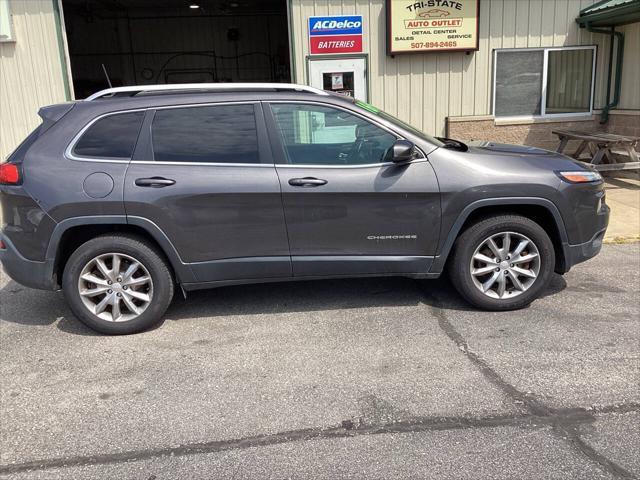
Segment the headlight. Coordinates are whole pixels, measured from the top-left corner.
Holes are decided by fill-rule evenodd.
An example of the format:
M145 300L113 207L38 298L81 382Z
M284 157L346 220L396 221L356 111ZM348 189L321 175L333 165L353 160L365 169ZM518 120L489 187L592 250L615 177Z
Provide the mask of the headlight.
M562 172L557 172L561 179L569 183L584 183L597 182L602 181L602 176L598 172L594 171L560 171Z

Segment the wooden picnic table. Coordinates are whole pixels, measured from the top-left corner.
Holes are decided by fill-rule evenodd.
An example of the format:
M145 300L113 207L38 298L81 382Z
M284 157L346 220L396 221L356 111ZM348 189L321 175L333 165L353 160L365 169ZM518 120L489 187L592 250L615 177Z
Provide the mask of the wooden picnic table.
M640 142L640 137L626 136L613 134L602 132L589 132L569 130L555 130L551 132L559 137L560 143L557 149L557 153L563 153L567 145L570 140L577 140L581 142L575 152L568 155L578 160L587 161L594 166L598 170L612 170L635 169L640 168L640 160L636 147ZM631 162L624 162L618 163L613 156L611 150L615 148L626 151L630 158ZM580 156L586 151L591 156L585 158ZM609 161L608 166L600 163L605 159Z

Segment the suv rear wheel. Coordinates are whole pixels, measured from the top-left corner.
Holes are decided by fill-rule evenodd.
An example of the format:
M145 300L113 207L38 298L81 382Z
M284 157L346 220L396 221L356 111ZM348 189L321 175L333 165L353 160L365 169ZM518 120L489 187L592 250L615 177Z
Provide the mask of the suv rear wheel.
M146 330L160 321L168 306L173 295L173 282L170 271L160 254L142 239L126 235L109 235L94 238L81 245L70 257L65 267L63 277L63 288L66 299L77 318L91 328L99 332L109 334L128 334Z
M555 254L553 245L548 235L542 227L528 218L514 215L503 215L484 219L473 225L462 233L456 242L453 256L450 266L450 276L455 287L468 302L480 308L491 310L510 310L525 307L538 297L553 273L555 262Z

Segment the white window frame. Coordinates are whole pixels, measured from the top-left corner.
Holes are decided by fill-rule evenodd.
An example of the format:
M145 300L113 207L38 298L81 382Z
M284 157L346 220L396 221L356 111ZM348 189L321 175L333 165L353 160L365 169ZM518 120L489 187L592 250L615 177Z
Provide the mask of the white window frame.
M14 28L13 25L13 16L11 12L11 6L8 0L0 0L0 43L7 43L16 41Z
M594 106L596 62L597 46L592 45L586 46L548 47L516 48L510 48L494 49L493 62L493 79L492 86L493 90L492 109L493 115L495 120L505 121L514 120L532 120L544 118L552 118L583 117L593 115ZM542 86L541 90L540 115L496 116L496 90L497 56L499 52L516 52L519 51L543 51ZM548 60L548 53L551 51L562 51L565 50L593 50L592 61L591 86L589 110L582 112L572 112L547 114L546 109Z

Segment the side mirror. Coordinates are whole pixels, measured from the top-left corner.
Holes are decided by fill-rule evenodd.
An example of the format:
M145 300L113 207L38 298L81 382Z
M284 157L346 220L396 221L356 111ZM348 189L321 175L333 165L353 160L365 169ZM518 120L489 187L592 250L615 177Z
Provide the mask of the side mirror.
M391 161L395 163L400 163L409 161L413 159L415 155L415 145L411 142L407 140L399 139L392 145L390 155L391 153Z

